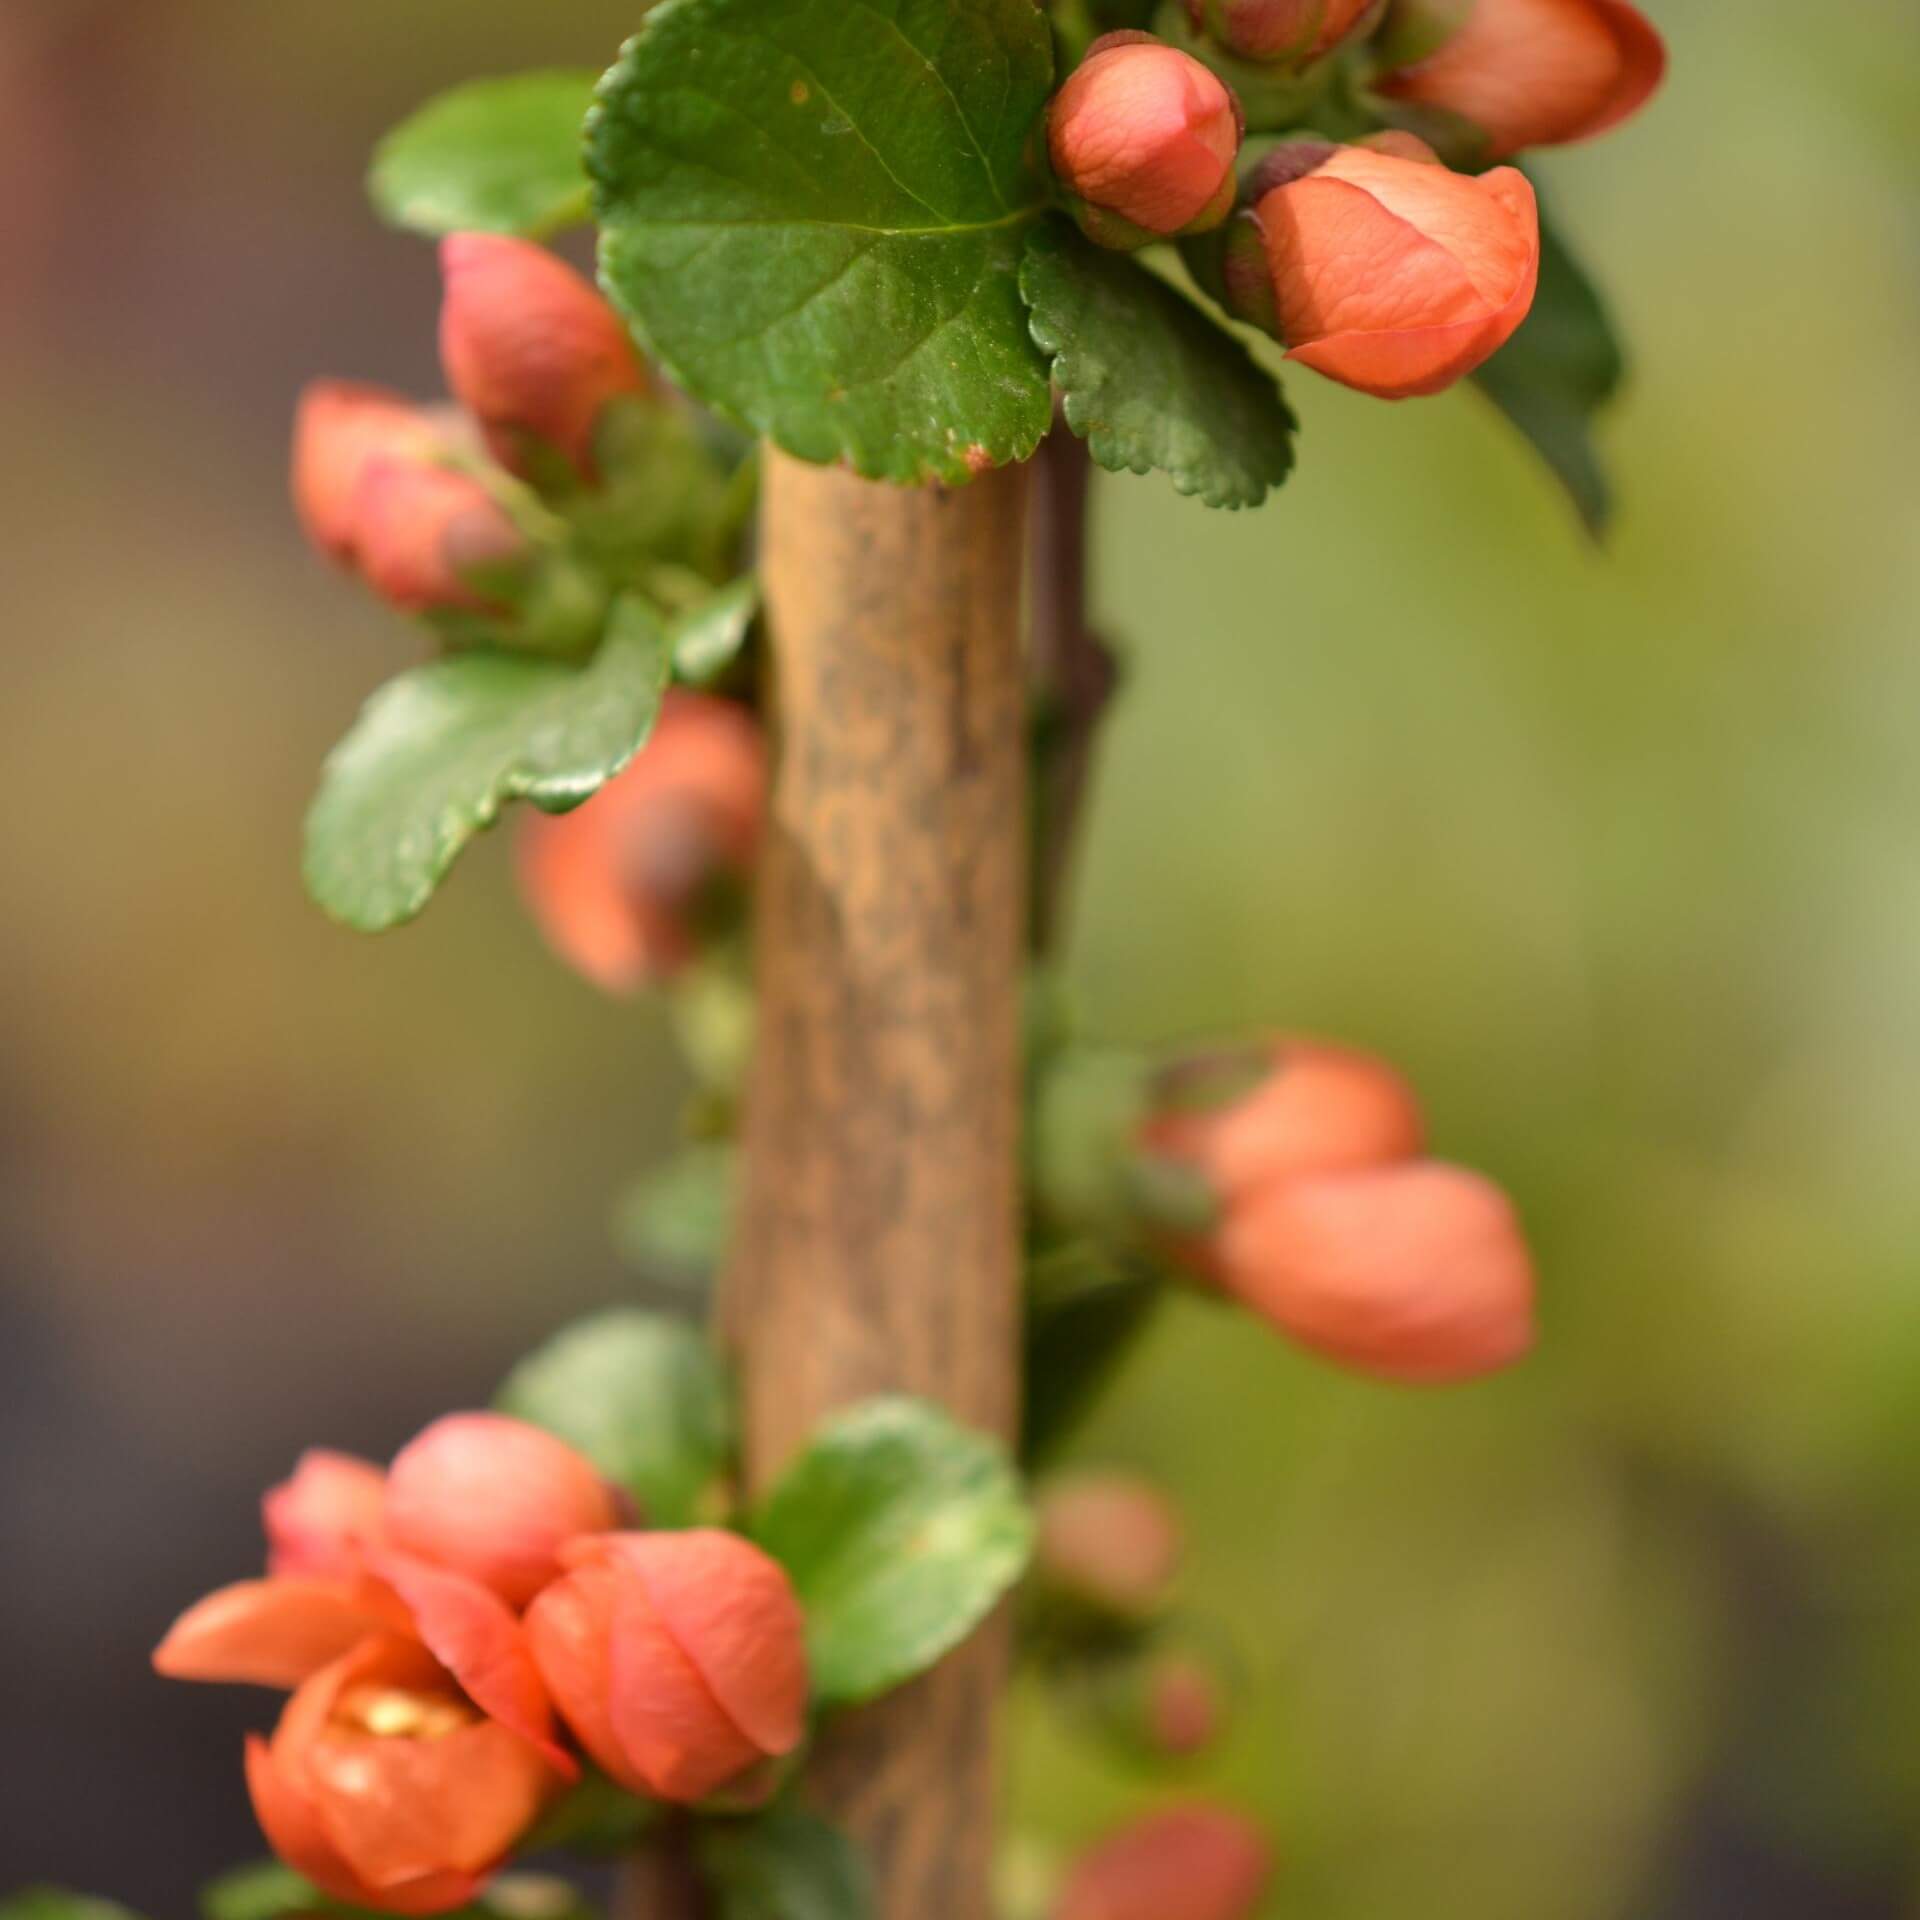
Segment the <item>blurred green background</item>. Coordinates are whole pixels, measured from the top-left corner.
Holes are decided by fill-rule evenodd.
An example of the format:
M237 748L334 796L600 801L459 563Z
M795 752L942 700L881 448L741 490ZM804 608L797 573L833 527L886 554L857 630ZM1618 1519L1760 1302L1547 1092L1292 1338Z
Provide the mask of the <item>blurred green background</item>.
M1112 739L1073 962L1094 1026L1127 1039L1274 1023L1353 1038L1399 1057L1429 1094L1442 1150L1507 1180L1535 1228L1548 1284L1544 1354L1511 1381L1433 1398L1351 1384L1198 1306L1172 1314L1080 1451L1162 1473L1191 1496L1194 1594L1256 1650L1260 1687L1235 1741L1194 1780L1269 1814L1288 1864L1272 1913L1311 1920L1920 1917L1920 752L1920 195L1920 22L1909 0L1654 0L1677 70L1655 113L1544 172L1636 346L1637 377L1608 434L1624 507L1600 553L1473 394L1391 409L1298 377L1303 472L1264 514L1213 518L1146 480L1102 483L1099 604L1138 668ZM266 1703L151 1682L143 1654L179 1604L253 1563L252 1496L312 1439L384 1452L440 1407L482 1398L513 1355L565 1316L632 1290L607 1248L609 1197L669 1139L681 1090L660 1016L603 1003L546 962L487 846L418 929L378 944L332 932L298 892L297 824L321 752L413 640L303 553L283 504L284 430L297 386L322 371L434 390L432 257L365 213L358 178L372 138L425 94L470 72L610 56L633 5L396 0L7 0L0 12L0 751L9 797L0 819L0 1762L0 1884L58 1876L176 1914L205 1872L252 1851L236 1742ZM1019 1714L1020 1807L1037 1844L1066 1845L1149 1796L1030 1700Z

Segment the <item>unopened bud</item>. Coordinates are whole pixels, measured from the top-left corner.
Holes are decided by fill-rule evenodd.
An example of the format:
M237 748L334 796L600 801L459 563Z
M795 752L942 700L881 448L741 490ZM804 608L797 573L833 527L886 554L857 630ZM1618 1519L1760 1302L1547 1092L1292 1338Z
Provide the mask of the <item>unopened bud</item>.
M1379 14L1382 0L1185 0L1195 31L1204 31L1237 57L1258 62L1309 61L1323 58Z
M523 568L533 555L529 541L479 479L467 473L418 459L379 457L362 471L352 515L354 549L361 573L373 590L405 611L491 610L501 605L500 587Z
M1272 1849L1260 1830L1241 1815L1208 1804L1172 1808L1127 1826L1088 1852L1073 1870L1053 1911L1052 1920L1187 1920L1252 1920L1274 1872Z
M1244 132L1244 119L1232 90L1194 57L1144 33L1122 32L1100 39L1057 94L1048 112L1048 142L1054 170L1088 236L1104 246L1128 249L1217 227L1232 210L1236 189L1234 169Z
M429 457L440 437L432 417L403 396L382 388L341 381L314 382L302 394L296 414L291 475L292 496L299 521L313 545L343 566L354 561L356 546L355 504L363 475L374 460L394 457L414 459Z
M543 246L487 232L448 236L441 246L445 293L441 325L441 353L451 389L481 425L496 456L516 473L533 474L541 447L552 449L585 478L596 478L595 437L603 413L611 401L647 391L648 377L626 327L612 307L579 273Z
M1499 160L1531 147L1592 139L1629 118L1645 104L1665 77L1666 49L1657 29L1627 0L1468 0L1402 0L1389 29L1387 53L1396 66L1379 84L1380 92L1416 107L1437 110L1469 124L1479 134L1478 160Z
M614 1498L591 1464L558 1438L527 1423L496 1413L451 1414L433 1424L397 1455L388 1475L386 1506L387 1535L397 1548L476 1580L519 1608L560 1572L560 1549L579 1535L602 1533L617 1524Z
M1184 1529L1173 1503L1148 1480L1122 1473L1086 1473L1058 1480L1041 1498L1035 1575L1044 1588L1098 1613L1133 1622L1146 1619L1164 1607L1184 1555Z
M1291 1178L1410 1159L1421 1151L1425 1129L1417 1099L1403 1077L1384 1059L1315 1039L1285 1039L1262 1047L1218 1050L1174 1062L1155 1078L1152 1111L1140 1130L1139 1145L1151 1157L1183 1166L1199 1176L1216 1206L1227 1207Z
M1446 170L1429 150L1402 140L1397 151L1309 142L1282 147L1258 170L1225 239L1223 275L1226 302L1236 316L1268 331L1288 347L1288 357L1357 390L1390 400L1440 392L1480 366L1510 338L1531 310L1539 273L1540 239L1535 193L1523 173L1504 167L1473 178Z
M576 970L608 992L628 993L682 970L697 950L703 906L716 886L743 878L752 864L765 809L767 772L764 738L752 715L735 703L687 692L669 693L654 734L633 762L584 806L565 816L531 815L518 842L522 894L552 948Z
M1515 1365L1534 1345L1536 1283L1532 1260L1514 1207L1498 1186L1476 1174L1431 1161L1292 1181L1229 1217L1218 1238L1220 1271L1226 1289L1306 1348L1360 1372L1404 1383L1446 1383L1473 1379Z

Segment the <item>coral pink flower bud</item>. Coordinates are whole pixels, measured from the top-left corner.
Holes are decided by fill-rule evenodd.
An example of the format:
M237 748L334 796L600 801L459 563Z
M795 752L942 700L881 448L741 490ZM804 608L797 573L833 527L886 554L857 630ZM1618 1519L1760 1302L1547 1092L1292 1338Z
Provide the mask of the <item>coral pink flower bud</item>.
M373 1638L312 1676L293 1696L270 1743L252 1739L247 1748L247 1777L259 1820L276 1854L328 1894L351 1905L400 1914L432 1914L465 1904L539 1817L555 1778L537 1752L517 1735L480 1713L421 1646L402 1637Z
M355 559L357 494L364 472L374 460L384 457L427 458L441 437L431 416L399 394L378 387L335 381L314 382L303 392L296 415L292 468L292 493L297 515L312 544L343 565Z
M1148 1481L1122 1473L1083 1473L1057 1480L1040 1502L1035 1574L1047 1587L1100 1611L1135 1621L1149 1617L1164 1605L1184 1555L1184 1528L1170 1500Z
M618 397L647 391L647 374L624 324L609 303L574 269L542 246L489 233L459 233L444 240L441 254L445 291L441 325L442 358L452 391L481 424L497 457L516 472L526 469L529 440L555 449L586 477L594 477L594 432L607 405Z
M543 1592L528 1613L527 1629L540 1672L564 1719L606 1773L632 1790L676 1803L694 1803L739 1779L763 1761L793 1752L802 1738L809 1685L803 1616L785 1572L764 1553L736 1535L714 1531L604 1536L576 1543L567 1553L574 1570Z
M1417 1100L1404 1078L1386 1062L1363 1052L1307 1039L1288 1039L1258 1051L1225 1052L1178 1063L1158 1078L1159 1105L1141 1130L1141 1145L1150 1153L1197 1171L1218 1204L1229 1205L1290 1178L1410 1159L1422 1150L1425 1126Z
M360 571L370 586L393 605L408 611L485 610L496 605L488 578L521 567L530 556L529 543L500 505L474 476L424 461L383 457L372 460L362 473L353 508L354 545Z
M767 757L760 727L735 703L686 692L669 693L653 737L627 769L584 806L565 816L530 815L517 848L522 895L548 943L564 961L609 993L630 993L683 967L696 953L700 909L717 887L745 877L754 859L766 805Z
M1128 1826L1088 1852L1071 1873L1053 1910L1052 1920L1188 1920L1252 1920L1273 1874L1273 1855L1266 1838L1250 1821L1224 1809L1197 1804L1169 1809Z
M399 1453L388 1474L386 1501L387 1537L404 1553L460 1573L496 1593L512 1607L524 1607L560 1570L560 1548L579 1535L605 1532L618 1522L614 1497L588 1460L558 1438L525 1422L491 1412L450 1415L434 1423Z
M1219 1681L1206 1663L1189 1654L1171 1653L1153 1660L1144 1679L1144 1729L1149 1747L1164 1757L1186 1759L1200 1754L1216 1743L1227 1714Z
M1657 29L1627 0L1472 0L1463 24L1426 57L1384 78L1379 89L1392 97L1459 116L1483 135L1482 159L1499 160L1527 148L1589 139L1617 126L1644 106L1664 78L1667 51Z
M1274 63L1289 58L1310 60L1324 57L1378 14L1383 0L1186 0L1195 31L1205 31L1242 59Z
M1305 1347L1361 1372L1405 1383L1464 1382L1519 1362L1534 1344L1536 1282L1532 1261L1513 1206L1497 1186L1476 1174L1430 1161L1310 1178L1285 1184L1229 1218L1218 1238L1224 1286Z
M380 1544L384 1533L385 1472L370 1462L316 1448L303 1454L291 1479L269 1490L262 1500L262 1515L269 1548L268 1567L273 1575L305 1575L320 1578L350 1578L363 1571L368 1550Z
M1389 400L1437 393L1478 367L1512 336L1532 306L1538 280L1540 245L1536 198L1523 173L1504 167L1474 178L1451 172L1404 139L1398 151L1299 143L1281 148L1260 170L1249 191L1250 207L1233 223L1224 266L1228 303L1236 314L1281 338L1292 358L1348 386Z
M1233 91L1198 60L1143 33L1115 33L1098 40L1053 100L1048 116L1049 149L1057 178L1077 202L1082 225L1097 243L1122 248L1214 228L1227 218L1236 195L1235 166L1245 125Z

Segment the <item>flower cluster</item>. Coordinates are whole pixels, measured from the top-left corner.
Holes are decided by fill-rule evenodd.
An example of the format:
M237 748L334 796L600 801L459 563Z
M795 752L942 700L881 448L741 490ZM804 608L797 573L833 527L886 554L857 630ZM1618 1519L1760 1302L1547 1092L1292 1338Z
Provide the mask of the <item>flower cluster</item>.
M1424 1119L1407 1083L1385 1061L1312 1040L1282 1040L1266 1046L1178 1061L1156 1074L1151 1108L1135 1137L1148 1191L1166 1191L1172 1174L1201 1205L1201 1222L1167 1236L1170 1254L1192 1275L1217 1286L1315 1353L1370 1375L1408 1383L1456 1382L1498 1371L1522 1359L1534 1343L1535 1278L1532 1261L1512 1203L1480 1174L1424 1157Z
M733 1785L800 1745L809 1695L803 1619L786 1572L748 1541L725 1531L638 1532L588 1460L542 1429L499 1414L444 1417L403 1449L386 1471L362 1460L316 1451L264 1499L267 1574L213 1593L178 1619L153 1657L164 1676L285 1688L292 1694L272 1738L248 1740L245 1771L259 1822L279 1856L334 1899L391 1913L432 1914L465 1905L580 1773L574 1742L622 1787L664 1802L692 1803Z
M1189 0L1195 51L1132 31L1097 40L1050 106L1047 147L1063 199L1090 238L1111 248L1214 235L1190 257L1231 314L1282 341L1290 357L1354 389L1390 399L1437 393L1481 365L1513 335L1532 308L1541 266L1539 218L1531 184L1516 168L1490 165L1528 148L1590 138L1622 122L1646 102L1663 76L1665 52L1657 33L1626 0L1325 0ZM1270 86L1274 75L1300 76L1279 140L1248 143L1242 102L1209 58ZM1345 83L1325 133L1314 127L1338 68ZM1351 125L1357 110L1374 120L1373 133Z
M522 240L478 233L453 235L443 243L442 361L458 407L424 408L387 389L333 380L308 388L296 419L292 488L296 511L312 543L401 609L428 614L506 614L524 609L542 585L542 564L560 559L553 533L527 481L549 490L592 485L601 477L601 435L618 403L644 398L651 382L625 327L596 291L559 257Z

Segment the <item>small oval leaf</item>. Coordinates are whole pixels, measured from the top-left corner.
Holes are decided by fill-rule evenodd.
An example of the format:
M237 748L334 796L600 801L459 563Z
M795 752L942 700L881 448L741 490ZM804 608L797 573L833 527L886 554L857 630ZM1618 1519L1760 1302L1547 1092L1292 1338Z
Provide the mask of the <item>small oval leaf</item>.
M414 669L381 688L328 760L307 824L304 872L309 891L320 908L345 925L367 933L388 930L417 917L471 839L495 823L507 802L524 799L550 812L565 812L585 802L634 757L650 733L664 695L669 663L665 634L646 604L630 597L617 605L601 648L584 666L498 652L461 654Z
M598 76L588 71L546 71L472 82L435 98L388 135L375 152L368 188L377 211L393 225L432 235L461 231L487 231L542 238L586 221L590 213L590 189L584 166L583 128Z
M967 1638L1022 1576L1032 1552L1033 1522L1018 1477L1001 1448L922 1401L888 1398L863 1405L827 1424L782 1478L752 1521L751 1536L787 1568L806 1611L816 1696L825 1705L870 1701L924 1671Z

